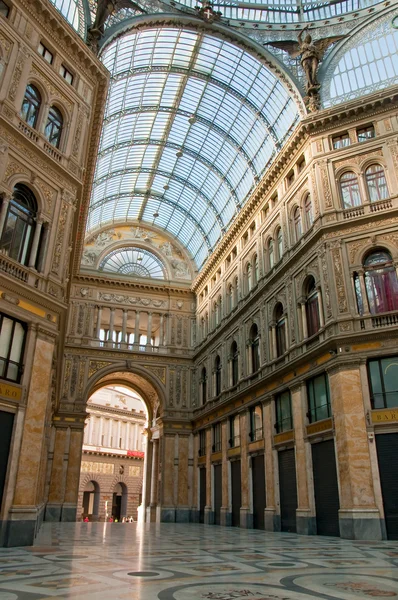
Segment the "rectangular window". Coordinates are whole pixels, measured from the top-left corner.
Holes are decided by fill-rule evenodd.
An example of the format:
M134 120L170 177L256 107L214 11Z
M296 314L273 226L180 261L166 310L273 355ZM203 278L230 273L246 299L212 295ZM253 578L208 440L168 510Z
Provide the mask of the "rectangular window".
M53 54L40 42L38 49L39 54L50 64L52 64L53 60Z
M372 360L368 361L368 370L372 409L390 408L394 408L398 406L398 356L394 356L380 359Z
M240 419L239 415L234 415L236 416L231 417L229 422L230 428L230 436L229 443L230 447L239 447L240 445Z
M101 436L101 446L104 447L104 436L105 438L104 434L102 435Z
M310 423L329 418L331 415L331 410L329 388L327 375L324 373L308 381L307 382L308 407L309 409L308 416Z
M2 0L0 0L0 15L5 16L3 17L8 18L10 11L10 9L8 5Z
M277 433L279 433L293 429L293 422L290 391L288 390L276 396L275 406L276 404L276 421L275 428Z
M206 432L205 430L201 430L199 433L199 456L205 456L206 452Z
M372 124L368 126L357 130L357 138L358 142L362 142L366 141L375 137L375 130Z
M27 329L27 325L0 312L0 378L19 383L22 375L22 363Z
M259 405L250 408L250 431L249 433L250 441L255 441L260 439L263 437L262 418L262 409L261 405Z
M60 74L68 83L72 85L73 81L73 76L71 72L63 65L61 65L60 70Z
M221 450L221 423L218 423L213 426L213 442L212 451L215 452L220 452Z
M338 149L343 148L349 146L351 142L350 139L348 132L346 132L332 138L332 141L333 149Z

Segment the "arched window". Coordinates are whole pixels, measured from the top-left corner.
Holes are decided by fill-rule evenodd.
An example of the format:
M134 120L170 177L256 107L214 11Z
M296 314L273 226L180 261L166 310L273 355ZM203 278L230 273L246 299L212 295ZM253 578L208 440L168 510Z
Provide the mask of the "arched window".
M63 118L61 112L54 106L50 106L47 122L45 129L45 136L51 145L52 144L58 149L60 144L62 132L63 124Z
M278 260L281 260L283 256L283 240L282 229L279 227L276 233L277 246L278 254Z
M361 205L361 198L359 188L358 180L356 175L352 172L345 172L340 178L340 186L343 204L344 209L355 207Z
M232 373L232 384L233 386L237 384L239 379L238 364L238 347L236 341L234 341L231 345L231 351Z
M309 277L307 281L306 290L306 301L305 305L307 325L308 336L310 337L314 335L319 331L320 327L319 305L318 296L318 292L316 288L315 281L313 277Z
M218 298L217 303L217 324L220 324L222 319L222 301L221 294Z
M235 308L238 304L239 296L239 288L238 277L236 277L234 281L234 298L233 305Z
M36 126L41 104L41 97L40 93L34 85L30 84L26 87L24 98L22 103L21 114L22 119L31 127L35 128Z
M366 169L365 173L365 177L370 201L373 202L385 199L389 197L388 189L384 171L383 167L377 164L373 164Z
M14 188L13 195L9 203L2 234L0 242L0 251L15 260L24 265L28 265L35 227L35 222L37 214L37 203L33 192L26 186L22 184L17 184Z
M282 304L278 303L275 309L276 333L276 345L277 357L282 356L286 351L286 325L284 311Z
M274 243L272 239L270 239L268 243L268 252L269 264L269 268L271 269L273 268L275 263L274 248Z
M296 243L301 237L302 235L302 224L300 208L297 206L294 211L293 215L294 233Z
M246 291L248 294L252 288L252 283L253 285L252 278L252 266L250 262L246 264L246 273L247 287Z
M257 285L259 278L259 269L258 256L256 253L253 258L253 284L254 286Z
M387 251L382 249L373 252L367 256L364 262L364 270L365 286L369 309L371 314L376 314L394 311L398 311L398 280L395 268L393 264L391 254ZM357 293L360 293L360 286L356 284ZM363 304L360 297L358 300L359 307Z
M205 317L205 334L207 337L209 330L209 317L208 312L206 312Z
M234 306L233 301L233 288L232 284L229 284L227 291L227 306L228 314L232 310Z
M305 225L307 229L307 230L311 228L313 224L313 211L311 197L309 193L306 197L304 204L305 218Z
M215 359L215 395L218 396L221 394L221 360L219 355L217 355Z
M200 379L202 394L202 404L204 405L207 401L207 371L205 367L203 367L201 373L201 381Z
M217 327L218 323L219 325L218 318L218 310L217 303L216 300L213 304L213 328Z
M259 346L259 339L258 326L254 322L250 329L249 338L250 349L251 355L251 364L253 373L257 372L260 367Z

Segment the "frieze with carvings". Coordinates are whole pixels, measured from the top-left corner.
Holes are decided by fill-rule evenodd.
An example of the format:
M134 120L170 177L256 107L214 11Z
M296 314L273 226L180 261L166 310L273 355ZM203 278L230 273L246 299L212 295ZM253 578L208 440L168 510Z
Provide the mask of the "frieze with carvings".
M334 163L335 171L345 166L354 165L358 167L365 161L371 159L377 159L383 155L381 148L370 153L361 154L353 156L343 160L337 161Z
M28 169L20 163L14 160L10 160L6 168L4 176L4 180L8 183L9 179L12 177L16 174L24 174L30 176L30 170Z
M0 46L2 47L3 51L3 58L7 60L9 56L11 47L11 41L7 38L1 33L0 34Z
M56 98L61 99L61 102L67 106L71 115L73 104L63 93L50 83L48 79L33 65L29 76L33 76L39 79L52 97L52 99Z
M22 74L25 63L29 55L28 51L24 46L19 53L15 67L8 95L8 97L11 101L15 100L18 88Z
M144 368L154 375L164 384L166 383L166 370L164 367L160 367L144 365Z
M112 362L106 361L90 361L89 364L88 378L90 379L96 372L108 366L112 365Z
M112 302L136 305L139 305L147 307L152 306L156 308L167 308L167 301L163 300L144 298L126 296L118 294L113 294L99 292L99 300L102 300L106 302Z
M333 264L336 287L339 313L343 313L347 311L347 301L343 270L342 263L341 252L339 247L331 249L332 264Z

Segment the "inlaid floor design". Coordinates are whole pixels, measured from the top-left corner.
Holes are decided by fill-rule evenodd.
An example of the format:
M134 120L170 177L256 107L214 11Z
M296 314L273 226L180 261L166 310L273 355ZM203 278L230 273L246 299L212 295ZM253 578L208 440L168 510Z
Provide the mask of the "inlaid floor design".
M35 545L29 548L0 549L0 600L56 600L61 599L112 600L308 600L315 598L330 600L365 600L369 598L398 598L398 542L359 542L315 536L311 537L195 524L149 524L145 525L113 523L69 523L65 524L44 524Z

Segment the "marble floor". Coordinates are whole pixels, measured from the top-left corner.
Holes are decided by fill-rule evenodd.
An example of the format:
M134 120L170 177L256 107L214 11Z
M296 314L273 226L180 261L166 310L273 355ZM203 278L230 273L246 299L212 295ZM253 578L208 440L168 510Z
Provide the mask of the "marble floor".
M323 537L307 537L284 533L275 533L193 524L162 524L80 523L60 524L44 524L34 547L0 549L0 600L56 600L64 598L94 600L300 600L314 598L347 600L373 598L398 598L398 542L359 542Z

